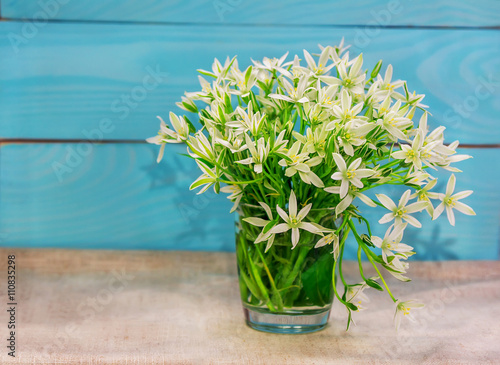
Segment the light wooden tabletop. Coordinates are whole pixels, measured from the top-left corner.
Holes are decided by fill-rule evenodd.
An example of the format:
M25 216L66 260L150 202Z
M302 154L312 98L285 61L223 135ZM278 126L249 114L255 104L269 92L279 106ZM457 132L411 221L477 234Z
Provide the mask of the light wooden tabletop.
M345 332L346 311L336 302L329 326L321 332L305 335L276 335L258 332L245 326L240 303L234 253L184 252L36 250L0 249L0 293L6 293L7 256L13 252L16 257L16 359L7 355L6 340L8 319L6 294L0 307L0 331L3 342L0 363L33 364L342 364L471 363L492 364L500 362L500 304L500 262L414 262L410 270L413 281L407 284L389 280L395 294L402 299L417 298L427 303L427 307L418 313L419 323L404 323L396 334L392 322L394 306L384 293L368 292L370 298L369 309L355 314L356 326ZM356 265L350 262L344 266L349 278L355 281Z

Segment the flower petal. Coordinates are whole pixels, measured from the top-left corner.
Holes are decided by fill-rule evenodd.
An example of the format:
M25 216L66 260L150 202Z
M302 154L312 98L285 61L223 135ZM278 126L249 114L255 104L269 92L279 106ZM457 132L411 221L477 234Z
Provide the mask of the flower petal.
M455 188L455 185L456 179L454 174L452 174L449 179L447 184L446 193L447 196L451 196Z
M422 227L421 223L414 217L409 215L405 215L404 218L408 223L415 227L420 228Z
M450 206L446 206L446 210L447 216L449 221L452 226L455 226L455 218L453 210Z
M286 223L282 223L275 226L268 231L268 233L275 234L282 233L287 231L291 228Z
M342 180L341 184L340 193L340 197L343 198L347 195L348 189L349 184L347 180Z
M419 201L421 202L416 202L409 205L405 207L407 213L411 213L423 210L424 209L428 206L428 203L425 201Z
M286 222L290 221L289 220L289 217L287 213L280 207L277 204L276 209L280 217Z
M344 159L342 158L340 154L336 153L334 153L332 154L335 162L337 166L341 172L346 170L347 169L346 166ZM332 177L333 179L333 176Z
M299 229L297 228L292 228L292 249L295 248L299 241L300 237Z
M266 226L269 221L267 221L257 217L247 217L249 218L244 218L243 220L253 225L258 227L262 227Z
M471 195L474 192L471 190L468 190L464 191L457 193L453 195L453 198L457 200L463 199Z
M297 214L297 202L295 194L293 190L292 189L289 199L289 212L290 216L296 216Z
M433 220L437 219L442 213L444 210L444 203L440 203L434 211L433 218Z
M400 208L406 206L407 203L409 199L411 194L411 190L409 189L405 191L399 201L399 203L398 207Z
M386 214L377 222L381 224L390 222L391 221L394 219L394 214L392 213L388 213Z
M387 195L383 194L376 194L376 196L383 206L392 211L396 210L397 208L397 206L395 204Z
M301 220L305 218L311 209L312 207L312 203L310 203L305 206L305 207L300 210L297 216L298 219Z
M476 214L473 209L469 206L465 204L460 202L456 202L454 208L458 211L464 214L469 215L476 215Z

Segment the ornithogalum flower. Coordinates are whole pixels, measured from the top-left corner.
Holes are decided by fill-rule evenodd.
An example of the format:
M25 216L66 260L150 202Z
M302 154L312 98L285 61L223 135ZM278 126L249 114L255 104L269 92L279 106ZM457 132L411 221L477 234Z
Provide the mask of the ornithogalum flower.
M407 301L396 301L396 309L394 317L394 324L397 331L400 327L402 317L411 321L415 322L415 319L413 315L413 310L420 309L424 308L424 304L423 304L416 300L412 299Z
M375 194L384 207L390 210L391 212L384 215L378 222L382 224L395 220L395 225L398 226L403 224L403 220L414 226L418 228L422 226L420 222L410 214L420 211L426 208L428 202L417 202L407 205L409 199L411 195L411 190L406 190L401 197L397 206L395 204L387 195L383 194Z
M285 232L291 229L292 231L292 248L295 248L299 241L300 237L299 229L305 230L315 234L323 235L323 232L328 231L317 224L303 221L312 207L312 203L308 204L297 213L297 200L294 191L292 190L289 198L288 213L278 206L276 208L279 215L286 222L277 225L269 231L276 234Z
M474 215L476 214L473 209L469 206L458 201L469 196L474 192L472 190L468 190L453 194L455 186L456 179L454 174L452 174L449 179L446 190L446 194L439 194L438 198L442 201L437 207L434 212L433 220L434 219L438 218L445 209L446 209L447 216L450 223L453 227L455 224L455 218L453 209L459 210L458 211L467 215Z
M334 173L331 177L334 180L341 180L340 193L340 197L343 198L347 195L350 183L358 188L363 188L363 184L361 179L371 176L376 172L370 169L359 168L363 159L358 158L351 163L348 168L345 162L341 155L337 153L333 153L333 158L336 164L339 171Z

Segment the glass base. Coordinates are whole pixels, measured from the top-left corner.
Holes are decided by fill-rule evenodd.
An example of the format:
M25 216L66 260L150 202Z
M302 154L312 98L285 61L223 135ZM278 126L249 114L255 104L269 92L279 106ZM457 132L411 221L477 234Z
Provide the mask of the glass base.
M288 334L301 334L315 332L324 328L327 324L330 312L330 309L319 312L314 310L312 313L303 313L299 312L287 314L276 314L268 312L261 312L250 309L244 307L243 309L247 325L252 328L261 331L273 333Z

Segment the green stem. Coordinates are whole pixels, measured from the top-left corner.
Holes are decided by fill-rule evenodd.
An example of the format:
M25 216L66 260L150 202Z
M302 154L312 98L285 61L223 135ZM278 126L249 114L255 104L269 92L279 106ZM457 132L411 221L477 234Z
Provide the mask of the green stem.
M371 256L367 251L368 251L372 252L366 246L358 234L356 230L354 225L350 219L348 223L352 230L358 243L362 248L372 265L375 269L379 276L388 293L394 302L396 302L397 301L392 294L382 275L376 265Z
M268 267L265 259L260 249L256 243L255 248L259 255L264 266L264 268L268 276L271 286L273 290L273 298L276 298L278 302L277 304L278 308L278 311L283 311L283 302L280 294L277 288L274 280L270 271Z
M301 246L299 249L299 255L295 263L293 270L285 281L283 286L286 287L292 285L301 269L306 256L310 249L310 247L306 246Z
M376 271L388 293L393 301L395 302L397 301L391 292L382 275L372 258L366 253L367 247L363 245L362 247L367 257Z

